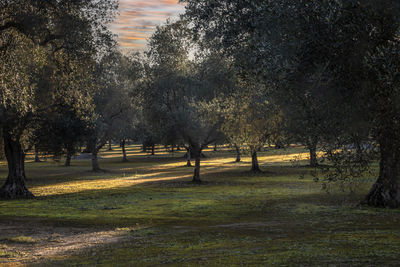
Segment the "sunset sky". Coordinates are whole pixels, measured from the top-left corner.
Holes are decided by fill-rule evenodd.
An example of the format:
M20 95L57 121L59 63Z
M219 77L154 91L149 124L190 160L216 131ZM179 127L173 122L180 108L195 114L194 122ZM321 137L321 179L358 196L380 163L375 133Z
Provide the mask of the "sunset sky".
M162 24L169 17L176 17L181 13L183 13L184 9L183 5L179 4L177 0L120 0L120 7L119 11L120 13L116 21L111 28L114 33L118 34L120 44L123 48L128 49L142 50L146 48L147 40L155 30L156 26Z

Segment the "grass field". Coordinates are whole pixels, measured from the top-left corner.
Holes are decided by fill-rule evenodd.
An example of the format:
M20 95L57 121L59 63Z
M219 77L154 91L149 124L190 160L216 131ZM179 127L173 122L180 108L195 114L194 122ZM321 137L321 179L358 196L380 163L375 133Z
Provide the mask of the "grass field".
M349 195L334 191L328 194L321 190L321 184L314 182L306 167L294 166L290 160L306 157L306 151L301 148L278 150L271 149L260 154L260 164L265 173L254 175L247 172L250 167L250 157L244 157L242 163L234 163L234 153L223 147L217 152L209 150L205 152L207 158L202 161L202 177L204 183L197 185L191 183L192 168L186 167L182 152L168 153L160 149L154 157L140 151L139 146L131 145L128 150L130 163L122 163L120 149L115 146L113 152L102 151L100 165L107 171L100 173L90 173L90 161L72 161L73 166L67 168L51 160L39 163L28 161L26 166L29 189L38 197L32 200L0 201L0 266L28 265L33 266L162 266L339 266L398 266L400 262L400 209L377 209L357 206L374 181L374 177L366 177L360 182L356 193ZM7 173L5 162L0 167L0 182L3 183Z

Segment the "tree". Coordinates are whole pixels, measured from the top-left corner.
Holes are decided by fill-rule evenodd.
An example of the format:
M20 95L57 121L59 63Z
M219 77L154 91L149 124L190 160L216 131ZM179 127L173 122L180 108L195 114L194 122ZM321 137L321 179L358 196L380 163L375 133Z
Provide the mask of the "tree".
M303 144L309 151L309 166L314 167L318 166L317 148L323 140L323 135L327 129L324 124L326 116L326 107L322 101L310 92L304 92L304 96L296 92L294 96L290 98L290 103L286 100L287 105L282 105L285 114L284 118L286 123L286 131L289 136L291 141ZM286 97L288 91L285 91Z
M66 105L61 104L49 112L49 116L44 120L38 122L39 129L36 130L35 147L37 147L44 151L49 152L56 156L65 155L65 166L67 167L71 166L71 159L79 150L79 146L84 142L84 138L87 134L89 124L88 119L91 114L91 110L80 109Z
M237 93L228 100L227 107L224 113L224 121L222 125L222 130L231 142L237 146L246 145L249 149L252 160L252 164L251 171L255 173L261 172L258 161L257 153L265 144L268 140L272 141L277 134L281 123L280 119L281 115L277 109L276 105L273 105L266 97L265 88L259 84L251 84L251 81L243 82ZM259 86L257 89L251 86Z
M158 27L150 41L150 49L148 54L151 68L149 75L146 93L147 105L145 111L157 129L173 129L185 143L188 151L195 159L195 168L192 182L201 182L200 175L200 163L202 151L206 146L216 141L221 136L219 130L222 119L220 115L220 102L218 97L225 86L221 87L211 79L203 79L207 59L189 59L189 53L190 49L186 24L183 20Z
M91 103L90 98L85 89L73 86L64 87L53 78L74 70L68 60L59 60L64 56L72 60L79 59L78 63L89 65L96 51L96 47L99 43L109 41L102 37L107 31L105 26L113 15L116 5L114 0L88 1L60 1L56 4L50 1L7 1L0 2L0 9L2 13L0 20L0 56L1 68L0 75L1 79L0 96L1 101L0 110L0 119L9 171L7 179L0 191L0 198L26 198L33 197L32 193L26 188L25 181L23 138L37 120L46 118L50 109L61 102L67 103L74 107ZM45 75L51 75L48 83L38 85ZM91 78L85 75L85 82Z
M187 16L204 39L217 44L225 52L240 58L241 46L245 48L249 60L255 60L256 71L269 74L272 81L284 81L291 90L306 82L313 91L325 91L318 103L326 103L327 116L324 123L325 133L323 137L328 153L339 147L347 146L356 139L357 143L368 142L372 148L376 144L380 151L380 175L364 202L373 206L400 207L400 196L398 156L399 152L397 120L398 116L398 90L396 72L389 74L389 70L393 71L396 65L392 58L398 56L394 52L398 47L399 14L400 6L399 2L394 0L376 1L361 0L353 1L336 1L330 0L309 2L277 1L219 1L209 0L197 1L187 0ZM353 155L355 160L360 159L360 149L355 149ZM300 96L303 92L298 89L296 96ZM249 63L241 66L248 67Z
M109 52L102 57L97 64L94 72L96 92L94 95L94 112L91 118L89 134L87 140L87 146L92 156L92 170L95 172L101 171L98 162L98 155L99 151L111 138L115 129L118 125L122 127L121 124L116 124L117 120L121 121L130 112L131 102L129 95L129 88L126 84L126 64L124 64L125 59L115 47L111 47Z
M123 161L127 162L128 160L125 146L128 139L135 139L135 131L141 123L141 105L140 107L141 96L139 92L140 85L144 74L144 67L142 63L142 57L138 54L132 54L128 56L121 55L120 65L118 69L119 80L121 83L121 93L124 99L124 107L121 116L116 117L113 123L112 137L119 141L123 156Z

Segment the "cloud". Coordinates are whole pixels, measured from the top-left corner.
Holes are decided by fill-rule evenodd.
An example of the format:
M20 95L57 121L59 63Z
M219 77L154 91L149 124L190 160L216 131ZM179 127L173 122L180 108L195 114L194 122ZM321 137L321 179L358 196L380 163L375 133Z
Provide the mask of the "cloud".
M149 0L145 1L141 0L120 0L120 4L119 15L116 20L111 26L112 31L119 36L119 43L124 48L132 48L142 50L146 48L146 41L152 34L157 26L165 22L168 17L176 17L181 13L183 13L184 9L183 5L178 3L178 0Z

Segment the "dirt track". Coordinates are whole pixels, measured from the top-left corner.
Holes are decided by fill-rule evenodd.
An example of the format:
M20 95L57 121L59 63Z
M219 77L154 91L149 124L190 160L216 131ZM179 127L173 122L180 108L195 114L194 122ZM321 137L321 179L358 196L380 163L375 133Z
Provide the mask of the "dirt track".
M0 257L0 266L19 266L31 263L39 262L57 256L71 255L75 252L86 250L93 248L126 240L131 237L124 231L87 228L64 227L45 225L39 222L14 222L0 222L0 251L5 252L6 257ZM13 237L19 236L30 237L34 239L23 242L17 242L13 241Z

